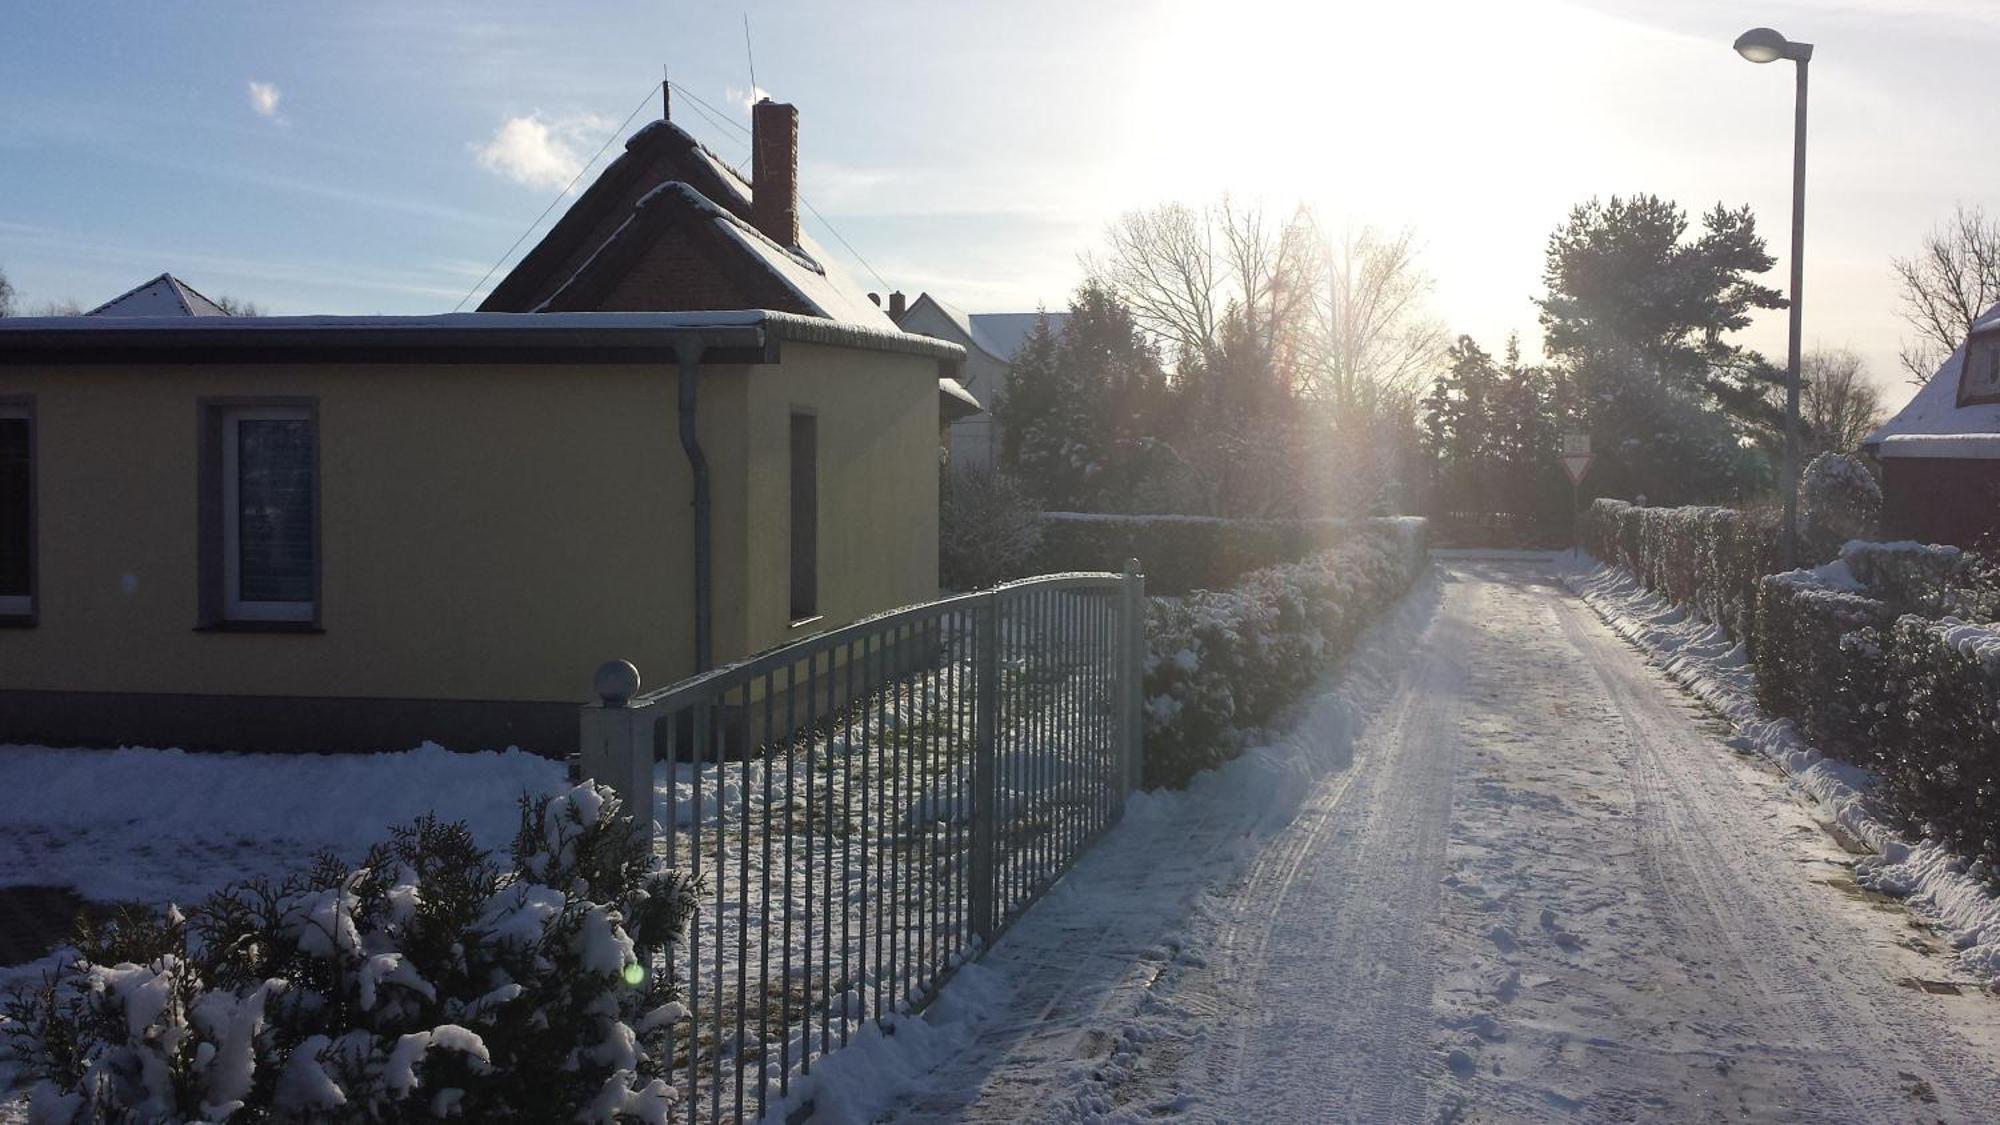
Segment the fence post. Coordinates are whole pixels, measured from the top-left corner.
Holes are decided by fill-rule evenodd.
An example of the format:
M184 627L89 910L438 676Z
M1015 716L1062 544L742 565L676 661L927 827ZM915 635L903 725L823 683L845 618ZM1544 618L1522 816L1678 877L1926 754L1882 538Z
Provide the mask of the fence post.
M611 787L632 819L633 829L650 849L652 843L654 735L658 715L651 701L636 698L640 683L639 671L627 661L615 660L600 666L594 678L594 689L599 699L580 708L580 775Z
M991 943L997 924L994 893L997 793L996 739L999 722L999 594L991 591L978 602L974 611L974 651L975 729L971 805L971 847L968 902L972 932L983 946Z
M1144 576L1137 558L1128 558L1125 564L1121 590L1119 671L1121 735L1120 744L1122 771L1119 796L1121 811L1126 795L1143 784L1143 725L1141 709L1146 648Z

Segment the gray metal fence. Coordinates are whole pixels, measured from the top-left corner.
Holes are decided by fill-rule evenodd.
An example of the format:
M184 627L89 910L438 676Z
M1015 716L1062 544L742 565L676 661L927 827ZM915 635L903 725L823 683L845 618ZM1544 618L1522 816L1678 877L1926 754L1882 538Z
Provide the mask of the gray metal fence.
M648 694L634 694L637 678L615 663L599 676L602 701L582 712L583 772L615 787L634 809L658 799L656 852L705 879L704 903L688 940L672 953L685 983L688 1017L675 1027L668 1066L690 1116L721 1120L761 1114L870 1020L889 1023L924 1006L961 963L985 950L1118 817L1139 770L1144 584L1134 561L1125 572L1051 575L893 612L810 638Z

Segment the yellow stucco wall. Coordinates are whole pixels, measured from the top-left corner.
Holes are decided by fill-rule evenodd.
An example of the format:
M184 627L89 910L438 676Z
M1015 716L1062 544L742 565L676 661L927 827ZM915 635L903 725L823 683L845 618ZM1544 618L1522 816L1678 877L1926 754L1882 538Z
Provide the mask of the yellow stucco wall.
M692 554L689 476L676 431L674 371L660 367L265 366L0 369L0 396L32 395L37 427L39 626L0 630L0 686L6 689L424 699L563 701L587 699L591 669L611 656L634 660L650 687L692 670ZM717 657L725 660L785 640L786 554L786 420L789 402L821 402L822 601L833 619L935 596L936 361L915 357L786 344L781 367L705 367L700 430L714 482ZM283 635L198 632L200 399L302 395L318 401L323 634Z
M754 519L744 526L746 570L751 591L743 618L753 652L881 610L934 598L937 592L938 443L937 370L936 360L796 343L784 344L782 364L749 370L747 448L775 454L753 458L746 478ZM788 622L790 581L789 427L793 412L816 414L819 451L818 620L796 630Z

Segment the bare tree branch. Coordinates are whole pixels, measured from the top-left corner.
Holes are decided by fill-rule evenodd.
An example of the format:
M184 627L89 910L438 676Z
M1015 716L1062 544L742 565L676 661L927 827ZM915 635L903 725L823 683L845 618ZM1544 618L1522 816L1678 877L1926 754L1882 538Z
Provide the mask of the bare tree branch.
M1892 259L1892 267L1902 288L1903 317L1918 333L1918 340L1904 343L1899 357L1912 383L1926 383L1945 358L1961 344L1980 315L2000 301L2000 223L1987 217L1981 207L1959 204L1950 220L1931 230L1914 256Z

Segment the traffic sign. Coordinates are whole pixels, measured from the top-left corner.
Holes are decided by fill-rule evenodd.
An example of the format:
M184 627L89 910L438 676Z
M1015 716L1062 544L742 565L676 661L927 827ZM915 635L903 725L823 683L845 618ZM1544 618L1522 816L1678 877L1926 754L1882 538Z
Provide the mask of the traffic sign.
M1562 458L1565 469L1573 486L1579 486L1594 460L1594 454L1587 452L1565 453Z

